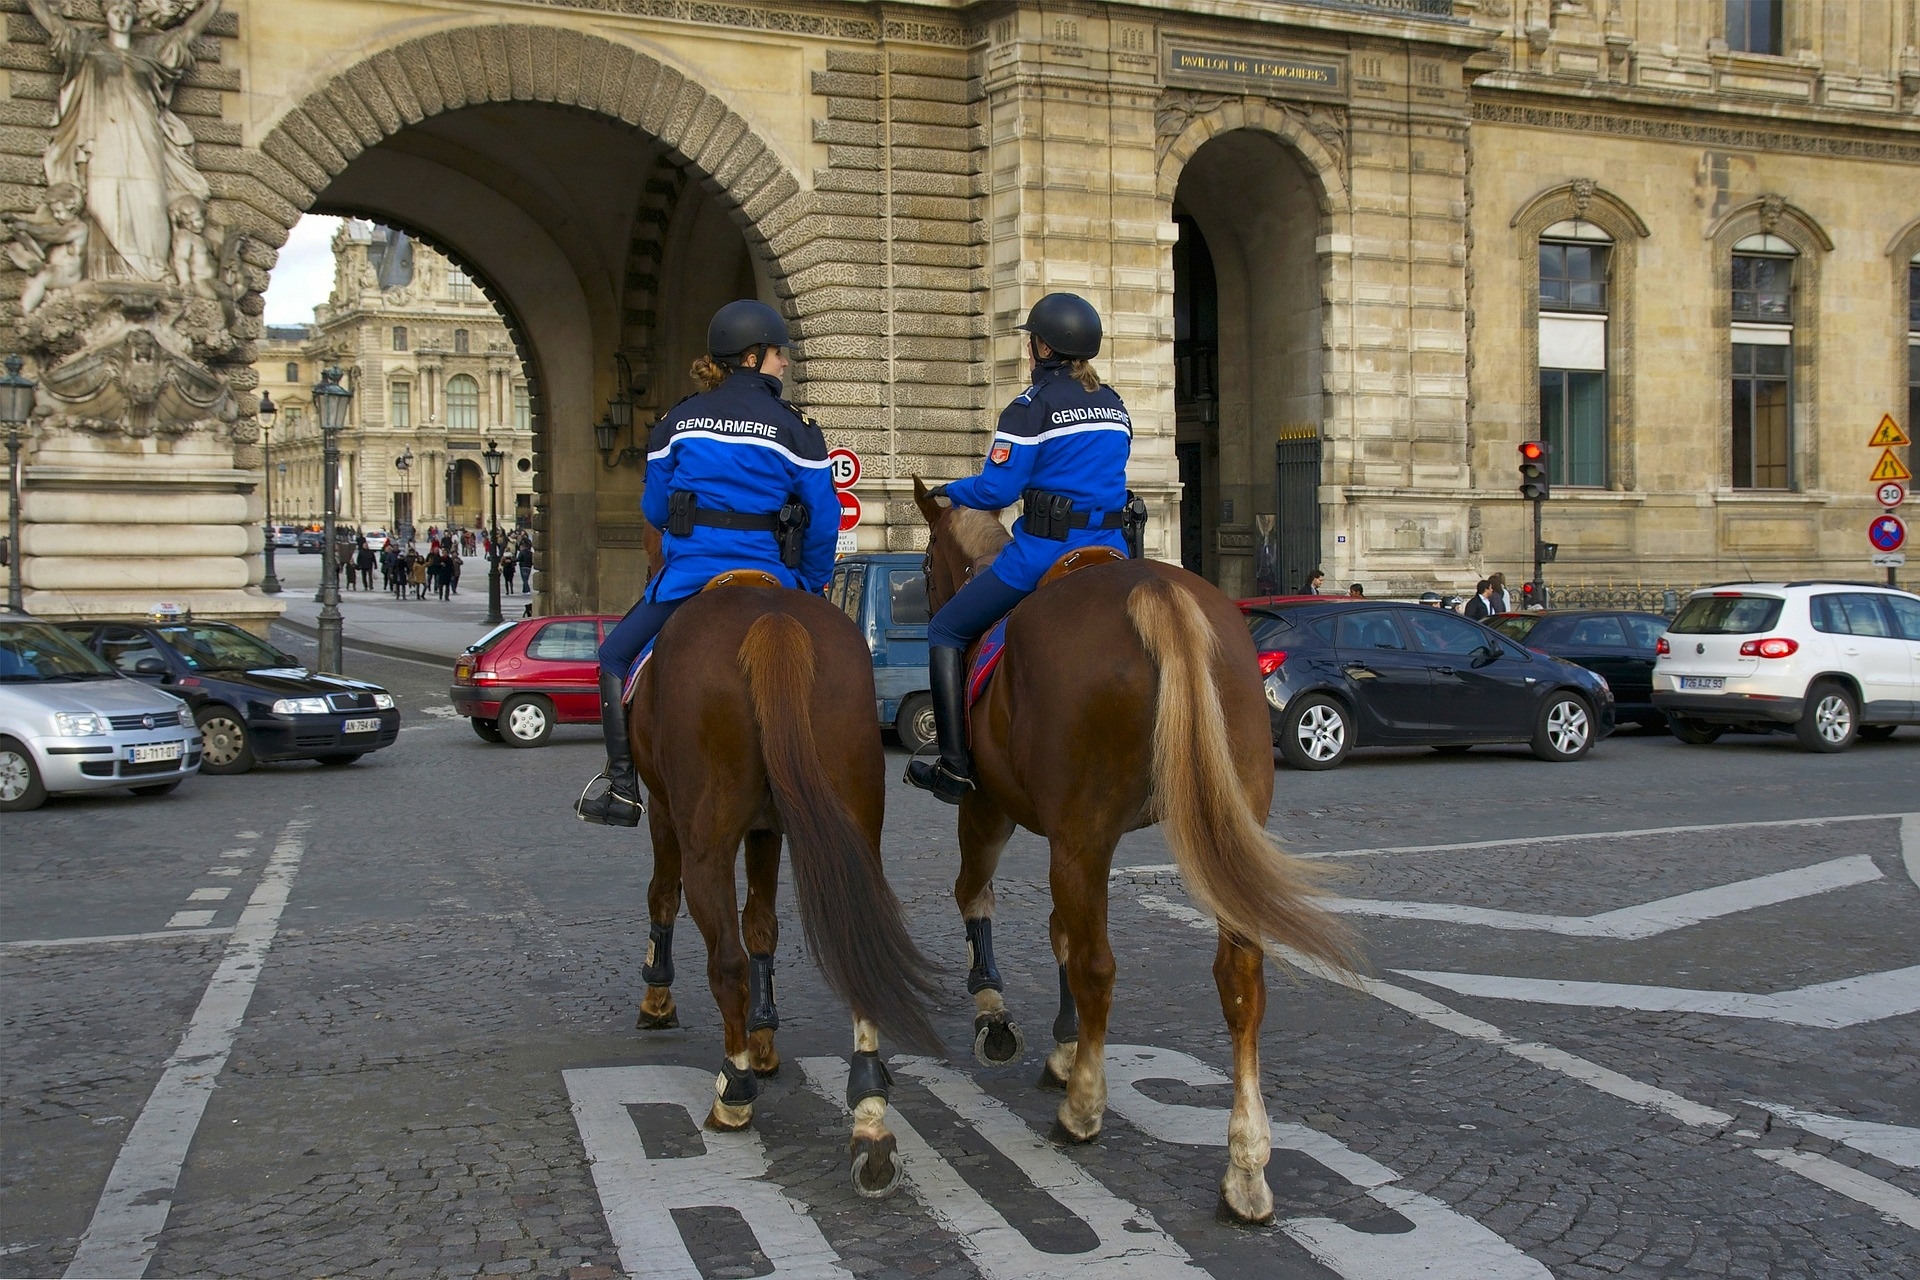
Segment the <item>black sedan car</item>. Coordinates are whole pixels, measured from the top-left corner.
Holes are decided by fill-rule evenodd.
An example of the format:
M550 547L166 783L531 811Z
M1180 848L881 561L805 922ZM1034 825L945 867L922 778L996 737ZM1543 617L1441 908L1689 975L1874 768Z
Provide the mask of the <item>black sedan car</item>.
M1256 608L1247 615L1258 650L1275 740L1285 759L1297 769L1334 768L1356 747L1422 745L1457 752L1478 744L1525 743L1544 761L1578 760L1614 728L1614 699L1605 679L1578 665L1534 652L1448 610L1413 604L1336 599Z
M234 625L161 614L144 623L69 623L64 628L120 673L163 687L190 704L203 737L202 773L242 774L258 761L314 759L325 765L344 765L396 741L401 718L393 697L376 685L306 671L296 659Z
M1487 625L1534 650L1579 664L1605 677L1615 696L1617 717L1664 731L1667 727L1666 716L1652 704L1652 678L1657 642L1667 629L1667 619L1655 614L1616 610L1595 609L1502 614L1490 619Z

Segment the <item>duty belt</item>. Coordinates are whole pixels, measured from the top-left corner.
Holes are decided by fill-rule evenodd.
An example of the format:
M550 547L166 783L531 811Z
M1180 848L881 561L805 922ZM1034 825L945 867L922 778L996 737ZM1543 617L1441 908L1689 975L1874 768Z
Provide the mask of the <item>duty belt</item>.
M1049 492L1035 488L1022 491L1023 508L1022 526L1030 535L1063 542L1072 531L1084 529L1114 530L1125 527L1125 511L1112 511L1096 521L1088 513L1077 511L1071 498L1066 495Z
M803 556L802 537L809 522L810 513L804 504L790 499L777 514L740 513L699 507L694 492L683 490L672 493L669 498L669 516L667 532L677 537L687 537L699 526L747 532L763 532L774 536L779 545L781 562L789 568L797 568Z

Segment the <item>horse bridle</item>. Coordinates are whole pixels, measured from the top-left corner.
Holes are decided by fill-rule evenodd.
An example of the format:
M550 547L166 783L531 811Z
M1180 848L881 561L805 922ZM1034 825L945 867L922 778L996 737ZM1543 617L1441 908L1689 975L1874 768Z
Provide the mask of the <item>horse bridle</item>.
M995 552L969 561L954 594L969 584L975 575L983 568L991 565L999 552ZM923 579L930 584L934 547L938 540L937 528L930 528L929 541L923 557Z

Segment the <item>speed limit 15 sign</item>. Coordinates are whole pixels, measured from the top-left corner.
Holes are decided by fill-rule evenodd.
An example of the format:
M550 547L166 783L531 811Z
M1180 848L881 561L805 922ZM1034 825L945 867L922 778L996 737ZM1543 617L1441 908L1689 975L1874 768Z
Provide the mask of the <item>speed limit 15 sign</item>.
M844 448L833 448L827 455L833 486L839 490L845 490L853 486L859 480L861 473L861 464L858 456L854 451Z

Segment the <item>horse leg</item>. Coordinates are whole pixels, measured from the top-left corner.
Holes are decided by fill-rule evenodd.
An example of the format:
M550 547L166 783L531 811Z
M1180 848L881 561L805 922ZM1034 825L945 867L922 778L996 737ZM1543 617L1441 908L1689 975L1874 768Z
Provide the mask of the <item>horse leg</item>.
M854 1022L854 1052L849 1068L847 1103L854 1116L849 1149L852 1183L857 1194L867 1198L881 1199L892 1194L901 1184L903 1169L896 1155L896 1137L886 1128L884 1117L890 1097L891 1077L878 1052L878 1031L873 1023L856 1015Z
M648 888L649 932L647 955L640 974L648 987L638 1010L636 1029L653 1030L673 1028L679 1025L671 987L674 975L672 952L674 925L681 902L681 853L667 806L662 798L649 808L648 817L655 869Z
M746 837L745 849L748 889L742 920L749 959L749 1009L746 1022L748 1046L752 1069L760 1078L777 1075L781 1060L773 1041L779 1022L774 992L774 958L779 932L775 907L782 836L776 831L750 831Z
M1017 1059L1024 1051L1024 1036L1005 1009L1002 979L994 962L992 932L994 907L993 876L1014 825L1010 817L976 791L969 792L960 805L959 825L962 865L953 890L963 921L969 952L968 990L976 1003L974 1053L983 1065L1004 1065Z
M1056 1113L1060 1130L1070 1141L1085 1142L1099 1137L1107 1095L1104 1071L1104 1044L1110 1008L1115 966L1107 935L1107 879L1114 841L1073 845L1056 838L1052 842L1050 877L1055 916L1065 937L1064 969L1079 1021L1078 1039L1066 1077L1066 1096Z
M1214 968L1215 981L1233 1045L1234 1100L1229 1125L1229 1163L1221 1183L1222 1202L1229 1212L1245 1222L1266 1223L1274 1217L1272 1194L1264 1175L1271 1151L1271 1133L1260 1085L1259 1037L1266 1001L1262 953L1258 947L1241 942L1221 930Z
M736 891L732 843L720 847L694 851L694 863L700 871L687 885L687 906L708 947L708 979L723 1024L725 1060L716 1082L716 1096L706 1126L723 1132L744 1129L751 1123L753 1102L758 1092L758 1080L751 1068L746 1029L749 989L749 957L742 943Z
M1064 1090L1077 1053L1079 1034L1077 1010L1067 972L1068 939L1058 910L1050 913L1049 926L1050 940L1058 965L1059 1006L1053 1026L1055 1046L1044 1062L1038 1084L1043 1089Z

